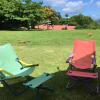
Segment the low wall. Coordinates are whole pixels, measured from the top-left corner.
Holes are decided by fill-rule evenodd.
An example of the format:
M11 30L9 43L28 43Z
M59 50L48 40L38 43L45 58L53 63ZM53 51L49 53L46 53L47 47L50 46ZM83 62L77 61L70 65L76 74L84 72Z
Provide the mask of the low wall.
M49 30L73 30L77 27L75 26L62 25L38 25L40 26L35 26L36 29Z

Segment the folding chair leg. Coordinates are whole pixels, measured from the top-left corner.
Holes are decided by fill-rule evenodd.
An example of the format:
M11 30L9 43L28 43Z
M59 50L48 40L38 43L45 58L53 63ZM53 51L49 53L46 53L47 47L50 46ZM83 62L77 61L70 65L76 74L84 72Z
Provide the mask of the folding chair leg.
M40 94L40 90L37 86L36 91L36 100L42 100L39 98L41 98Z
M66 87L66 89L70 89L74 87L77 83L77 80L70 79L67 84Z
M92 90L94 89L90 88L94 93L95 91L95 94L98 94L99 92L99 87L98 80L97 78L96 83L95 90L94 91Z
M92 94L98 94L99 93L99 89L98 78L96 81L97 83L94 89L91 85L91 80L85 80L81 82L84 83L85 86L88 87L89 91L91 91Z
M99 91L99 86L96 86L96 92L98 95Z
M99 84L98 83L99 79L97 77L97 82L96 91L97 95L99 92Z

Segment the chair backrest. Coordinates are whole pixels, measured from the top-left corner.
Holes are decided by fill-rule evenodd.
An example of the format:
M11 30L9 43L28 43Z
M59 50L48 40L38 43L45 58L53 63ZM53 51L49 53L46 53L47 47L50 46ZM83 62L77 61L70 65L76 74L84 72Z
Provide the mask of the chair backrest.
M7 71L8 72L14 74L12 75L16 75L21 73L23 73L21 72L25 70L21 70L22 65L17 61L18 56L16 54L12 46L10 45L12 44L7 43L9 44L6 44L2 46L0 46L0 68ZM6 76L8 76L7 74Z
M72 65L76 67L76 68L83 69L87 69L91 68L92 61L92 57L95 56L96 48L96 42L93 40L88 41L80 40L75 40L74 43L73 57L72 61Z

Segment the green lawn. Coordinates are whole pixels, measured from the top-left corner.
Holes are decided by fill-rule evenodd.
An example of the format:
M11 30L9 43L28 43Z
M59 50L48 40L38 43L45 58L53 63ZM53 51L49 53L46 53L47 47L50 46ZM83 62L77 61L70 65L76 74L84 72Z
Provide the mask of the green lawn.
M82 30L66 31L62 30L64 31L0 31L0 44L11 43L14 47L16 50L16 51L20 58L21 59L29 63L38 63L40 64L39 67L38 66L33 74L33 76L37 76L43 73L44 72L46 72L54 74L54 77L46 83L49 85L55 88L55 92L54 93L44 92L43 95L42 99L45 100L99 100L100 98L99 96L94 96L87 92L89 91L83 87L79 87L75 89L71 90L66 90L66 88L65 87L68 80L65 74L65 70L66 70L68 66L65 62L68 56L72 52L73 46L73 41L76 39L82 39L86 40L95 39L97 43L97 60L98 68L100 65L100 42L100 34L99 36L100 30ZM34 100L34 96L32 91L29 91L25 93L21 96L17 97L13 97L3 88L0 89L0 100ZM86 33L88 33L90 32L94 33L90 36ZM58 72L57 67L59 67L61 71L59 71ZM4 92L1 93L1 90L2 91Z

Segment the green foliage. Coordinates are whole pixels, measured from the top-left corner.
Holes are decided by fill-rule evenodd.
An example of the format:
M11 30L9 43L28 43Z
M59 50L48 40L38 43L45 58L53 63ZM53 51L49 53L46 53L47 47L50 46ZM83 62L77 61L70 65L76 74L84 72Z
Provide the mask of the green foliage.
M74 21L72 22L76 22L76 26L79 26L84 28L88 28L88 25L92 23L90 22L92 22L94 21L90 18L92 17L81 15L83 14L78 14L80 15L73 16L69 19Z
M31 28L32 25L33 27L38 24L43 23L45 21L49 20L53 23L51 24L56 24L58 21L59 17L61 17L60 14L51 8L50 7L46 7L42 6L42 2L37 3L32 1L33 0L0 0L0 24L7 23L5 24L10 24L12 28L12 25L13 27L12 23L19 23L19 26L23 26L24 25L26 27Z
M99 28L99 24L95 21L89 16L85 16L81 14L77 15L76 15L69 18L68 17L66 18L62 18L61 23L62 24L74 25L78 28L80 29L81 28L89 29L87 28L91 29L95 29Z
M40 10L42 7L40 3L35 3L31 1L33 0L23 0L23 2L19 3L18 10L17 8L16 15L17 17L14 18L17 20L23 21L26 20L27 22L28 29L30 25L31 27L34 22L35 25L38 21L37 18L40 19L41 19L41 15ZM19 17L19 18L18 19L18 17Z
M44 23L47 23L45 22L50 21L52 25L53 24L59 24L61 17L60 13L55 11L55 10L50 7L45 6L45 8L44 6L42 10L43 12L43 16L44 14L43 19Z
M16 10L16 6L17 0L0 0L0 17L2 17L2 16L6 18L7 19L12 19L14 16L13 12Z

